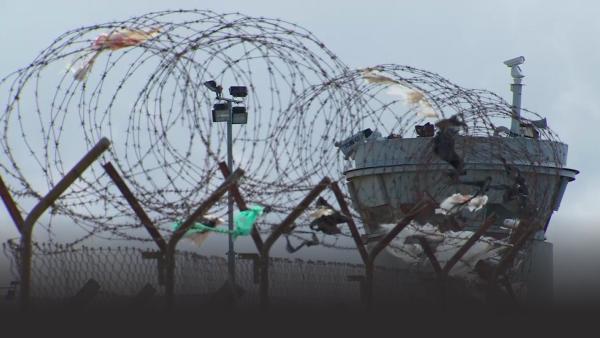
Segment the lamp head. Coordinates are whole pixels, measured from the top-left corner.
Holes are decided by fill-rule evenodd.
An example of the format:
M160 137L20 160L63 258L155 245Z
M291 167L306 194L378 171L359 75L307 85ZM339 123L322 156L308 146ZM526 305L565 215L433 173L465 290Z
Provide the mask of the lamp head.
M234 97L246 97L248 93L247 87L243 86L233 86L229 88L230 95Z
M222 91L222 87L223 86L217 85L216 81L212 80L204 82L204 86L206 87L210 90L216 93L218 97L221 95Z

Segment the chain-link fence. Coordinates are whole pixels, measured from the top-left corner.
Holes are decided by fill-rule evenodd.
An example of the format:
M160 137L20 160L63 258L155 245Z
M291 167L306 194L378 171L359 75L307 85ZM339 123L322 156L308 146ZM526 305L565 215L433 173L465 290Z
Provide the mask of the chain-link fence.
M100 286L93 298L92 304L131 304L146 287L154 290L153 297L149 297L145 306L160 308L164 303L164 261L158 252L132 247L67 247L59 244L35 243L33 252L31 300L34 305L42 306L66 304L82 291L91 279ZM270 258L269 297L273 305L317 306L324 305L360 307L362 294L360 278L364 273L364 266L355 264L280 258ZM224 257L206 256L179 250L176 254L175 273L175 301L176 305L199 306L211 303L223 290L219 291L227 282L227 261ZM244 291L236 306L243 307L254 307L259 303L258 269L254 260L237 259L236 282ZM380 268L377 274L376 287L384 291L387 299L402 295L396 291L404 289L401 285L411 281L403 276L402 271ZM3 243L4 254L10 259L13 278L19 280L20 246L15 240Z

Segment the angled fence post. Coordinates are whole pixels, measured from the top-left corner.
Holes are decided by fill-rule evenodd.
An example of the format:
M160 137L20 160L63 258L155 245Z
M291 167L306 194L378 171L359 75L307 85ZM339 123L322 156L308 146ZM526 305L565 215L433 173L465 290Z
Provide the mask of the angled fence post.
M260 303L261 309L266 310L268 309L270 304L269 299L269 257L270 249L276 241L283 233L287 232L297 218L309 207L313 200L317 198L320 193L327 188L331 181L328 177L325 177L317 184L280 224L268 237L265 241L260 251L260 272L261 270L259 291L260 297Z
M492 272L488 282L488 302L492 299L493 289L497 287L500 275L505 274L506 270L510 267L517 253L527 242L535 231L535 227L531 226L525 226L523 231L519 237L515 239L513 245L503 256L500 261L492 270ZM507 281L508 286L507 291L510 296L512 289Z
M24 225L24 221L20 212L13 198L12 197L8 188L0 176L0 195L13 221L13 222L20 234L23 234L24 230L23 231Z
M33 250L32 238L34 226L37 221L49 207L53 205L56 201L92 163L98 159L110 146L110 141L106 138L101 138L72 169L68 171L64 177L34 206L24 219L18 210L5 184L0 179L0 194L17 228L21 234L21 264L20 271L21 277L20 286L20 304L22 309L28 309L30 305L31 283L31 270Z
M175 259L176 247L179 241L194 224L197 219L207 213L214 204L220 200L229 189L231 185L235 183L244 175L244 171L241 169L237 169L214 191L207 198L184 222L178 229L174 231L167 244L165 255L166 270L165 283L165 292L167 309L172 309L174 305L175 268Z
M347 204L337 182L333 182L330 187L336 197L342 213L347 217L350 230L360 255L365 267L365 275L362 279L357 276L351 276L350 280L356 280L360 281L360 288L361 298L368 309L372 309L373 294L374 262L381 251L418 215L427 208L431 207L431 201L420 202L416 204L397 225L379 240L369 253L361 237L355 222L354 221Z
M125 182L111 162L107 162L103 166L106 172L117 187L132 209L140 220L142 224L154 241L158 248L158 252L146 252L142 253L142 258L147 259L155 259L157 266L158 285L164 285L164 259L166 252L167 246L166 242L155 225L146 213Z
M367 262L365 264L365 291L366 305L368 310L372 310L373 300L373 292L374 266L376 258L405 227L422 211L429 206L429 202L420 202L415 205L406 215L403 219L395 225L383 238L379 240L371 250L368 256Z
M143 255L147 258L155 258L158 260L159 270L164 260L164 280L166 303L167 309L172 309L174 304L175 262L176 245L183 236L194 224L197 219L205 214L243 175L243 169L236 170L231 176L227 175L225 182L214 191L185 221L173 234L167 243L154 223L150 219L141 206L133 194L112 164L109 162L103 165L104 169L111 178L140 220L156 244L159 249L159 253ZM161 275L159 272L159 280Z
M430 262L436 274L440 288L441 298L441 304L443 309L446 309L447 305L447 286L448 276L451 270L468 251L487 231L493 223L496 215L492 213L469 239L457 251L446 263L442 268L425 238L421 237L418 238L419 242Z
M333 192L340 207L341 211L348 220L348 224L354 241L356 245L362 260L365 262L368 260L368 253L361 239L360 234L349 209L348 205L345 200L342 192L337 182L333 182L330 187Z
M120 191L140 220L147 231L155 242L159 249L163 254L166 250L166 242L155 225L150 219L137 200L125 182L114 167L110 161L102 165L106 172L110 177Z
M370 252L367 251L345 201L342 193L337 183L333 183L331 188L337 199L343 214L350 220L348 223L354 240L358 250L365 265L364 291L365 302L368 309L372 308L373 296L374 263L378 255L416 216L427 209L431 209L433 204L433 199L430 197L423 202L417 203L396 226L380 239L375 245ZM450 259L443 268L439 263L434 254L431 248L424 238L418 238L419 242L430 262L439 280L441 289L442 301L444 307L446 303L446 278L451 270L464 255L489 228L493 223L495 215L491 214L480 227L454 255Z

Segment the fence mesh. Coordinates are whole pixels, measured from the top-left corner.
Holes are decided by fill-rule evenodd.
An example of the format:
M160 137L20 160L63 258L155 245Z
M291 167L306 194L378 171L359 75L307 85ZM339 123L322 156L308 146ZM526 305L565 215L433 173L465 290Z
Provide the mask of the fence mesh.
M54 304L64 302L71 298L92 278L100 285L100 291L94 299L94 304L109 304L128 301L149 284L157 291L151 303L158 307L162 306L161 299L164 294L164 262L157 258L157 252L141 248L127 247L70 247L57 244L35 243L32 262L32 303L40 305ZM324 304L357 307L361 305L361 292L360 283L348 277L364 275L364 266L359 264L280 258L270 258L269 279L269 300L274 305L299 305L316 306ZM178 251L176 255L175 272L175 299L177 304L192 305L201 305L209 303L212 297L227 282L227 261L224 257L200 255L192 252ZM252 260L238 259L236 263L236 283L245 290L237 305L242 307L256 306L259 301L258 273ZM376 269L376 293L388 299L396 299L406 295L400 291L411 281L404 276L405 271L380 267ZM10 259L14 279L19 279L20 245L15 240L3 243L4 254Z

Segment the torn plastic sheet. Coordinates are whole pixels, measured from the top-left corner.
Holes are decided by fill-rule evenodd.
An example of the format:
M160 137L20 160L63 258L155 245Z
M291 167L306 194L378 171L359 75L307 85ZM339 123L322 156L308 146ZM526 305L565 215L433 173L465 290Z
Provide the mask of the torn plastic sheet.
M285 235L286 245L286 251L289 253L294 253L298 251L302 248L305 247L309 247L320 244L320 242L314 232L311 232L311 239L307 240L308 239L301 238L298 236L301 240L300 244L294 247L291 243L289 238L290 236L289 235Z
M265 207L256 205L252 205L246 210L240 212L234 216L234 221L235 227L234 232L234 236L246 236L250 234L258 217L262 215L265 211Z
M187 234L184 237L194 242L197 246L201 246L206 239L208 238L211 233L208 231L204 232L198 232Z
M435 214L449 215L454 214L460 211L461 209L466 208L471 212L475 212L479 210L487 203L488 199L487 195L481 195L473 197L473 195L464 195L459 193L455 193L444 200L440 204L440 208L435 209Z
M409 88L400 84L390 85L386 93L393 96L400 96L407 105L412 108L416 110L417 114L418 115L424 118L439 118L439 114L434 110L431 104L427 99L423 93L417 90Z
M233 230L221 227L217 227L216 224L220 224L224 222L220 219L212 218L209 216L204 216L204 219L209 220L217 220L213 224L196 223L187 231L184 237L192 240L198 245L203 243L211 232L226 234L232 234L234 239L240 236L246 236L250 235L257 218L263 214L265 207L253 205L248 208L247 210L241 211L234 216L234 222L235 226ZM183 222L177 221L172 226L173 232L180 228Z
M158 35L160 32L160 28L153 28L147 31L135 29L122 28L109 33L103 33L96 38L91 46L92 50L99 51L107 49L116 50L123 48L136 46Z
M202 244L212 232L224 234L233 234L234 239L241 235L246 235L242 232L241 234L238 230L236 226L231 232L229 229L221 227L211 227L201 223L195 223L186 233L183 237L189 239L193 241L198 245ZM183 223L178 221L174 223L172 227L174 232L175 231L180 228Z
M415 222L411 222L390 244L386 249L390 253L404 262L416 269L427 269L431 265L420 244L412 239L416 237L422 237L429 243L442 268L450 259L467 241L475 233L471 231L453 231L441 232L436 226L429 224L421 225ZM512 246L504 241L484 236L479 239L465 254L451 270L449 275L471 281L480 281L480 278L475 270L475 266L479 260L499 261L504 251ZM393 228L396 224L385 224L381 226L387 230Z
M415 109L418 116L425 118L438 118L441 116L435 110L423 92L408 86L398 81L377 72L371 69L367 69L362 72L362 77L367 83L383 85L389 86L387 94L394 96L400 96L410 109Z
M335 212L334 210L326 207L319 207L318 209L310 214L310 217L314 219L317 219L321 217L333 215Z
M91 52L79 57L69 66L69 70L74 74L74 78L78 81L82 81L86 79L100 53L105 50L109 50L114 51L123 48L137 46L151 38L157 36L160 32L160 28L153 28L147 31L134 29L121 28L112 32L99 35L93 42L91 46Z
M511 229L515 229L519 226L520 222L520 219L504 219L503 222L503 226L506 228Z
M316 202L317 210L311 213L310 215L313 219L309 226L313 230L322 232L326 234L332 235L341 233L340 229L339 229L336 224L347 223L348 219L338 211L333 208L324 198L320 197Z

